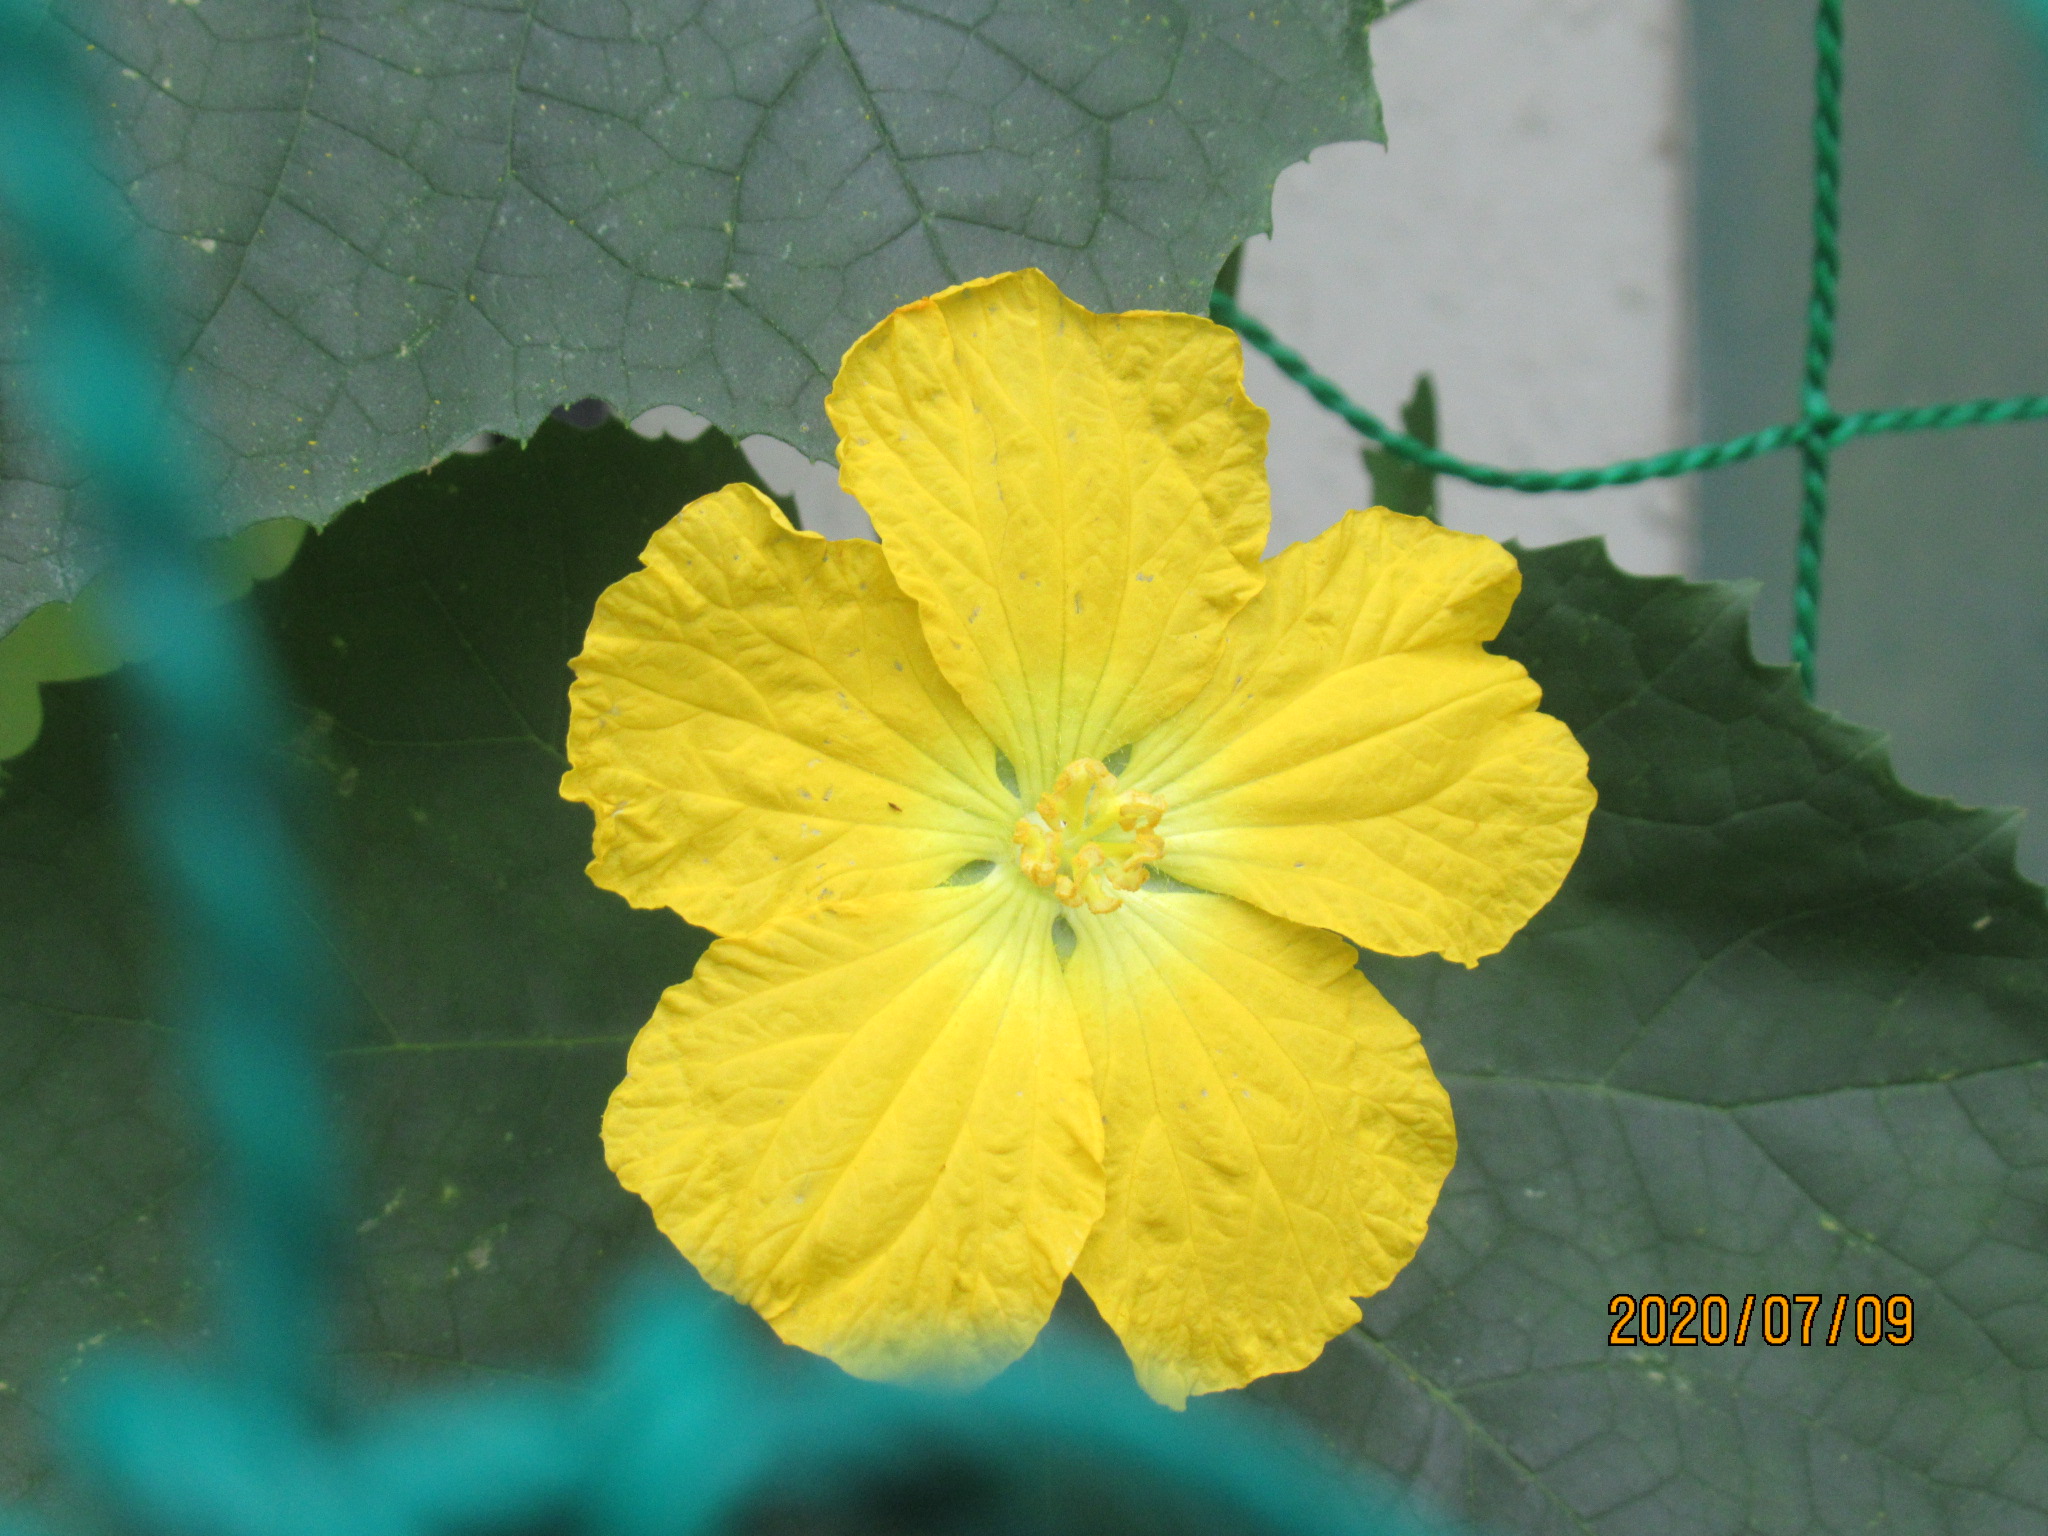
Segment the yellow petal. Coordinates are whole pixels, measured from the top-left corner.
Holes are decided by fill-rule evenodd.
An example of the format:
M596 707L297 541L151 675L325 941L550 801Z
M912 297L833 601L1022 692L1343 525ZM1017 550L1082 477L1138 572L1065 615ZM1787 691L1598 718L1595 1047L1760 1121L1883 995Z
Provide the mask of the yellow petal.
M750 486L734 485L694 503L652 538L640 569L602 595L575 670L564 796L591 805L596 817L591 879L642 907L666 906L715 931L732 935L824 900L939 884L972 860L1004 858L1016 808L996 777L994 748L933 665L915 614L871 541L831 541L792 529L775 505Z
M1107 1131L1108 1203L1075 1271L1131 1356L1144 1389L1166 1405L1305 1365L1360 1315L1352 1299L1381 1290L1414 1253L1456 1149L1449 1105L1414 1031L1355 969L1356 951L1334 935L1297 926L1226 897L1147 890L1107 917L1082 919L1068 974L1091 1053Z
M841 482L870 512L901 587L918 602L939 665L1036 794L1071 760L1114 752L1181 707L1208 674L1227 622L1252 596L1270 515L1264 468L1266 416L1242 391L1240 348L1232 332L1191 315L1158 313L1094 314L1067 300L1041 272L1026 271L968 283L896 311L852 347L825 404L840 435Z
M712 1284L755 1307L786 1341L828 1356L858 1376L970 1382L989 1376L1030 1347L1102 1206L1101 1125L1087 1058L1055 957L1045 905L998 876L980 885L877 897L781 921L745 939L715 942L689 982L670 989L637 1041L603 1123L608 1159L624 1185L648 1200L659 1226Z
M1337 930L1364 947L1393 955L1436 951L1467 965L1500 948L1556 891L1577 855L1594 798L1584 753L1563 724L1537 711L1541 693L1520 663L1485 652L1520 587L1514 559L1492 541L1377 509L1352 513L1326 533L1269 561L1267 586L1230 627L1224 656L1198 699L1135 749L1124 779L1166 799L1164 873L1202 889L1232 894L1297 922Z

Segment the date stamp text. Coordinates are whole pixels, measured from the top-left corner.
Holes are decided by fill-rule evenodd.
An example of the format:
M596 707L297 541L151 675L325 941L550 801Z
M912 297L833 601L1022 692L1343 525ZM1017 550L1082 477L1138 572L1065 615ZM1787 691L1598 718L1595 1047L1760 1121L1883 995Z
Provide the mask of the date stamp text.
M1745 1345L1753 1334L1767 1345L1833 1346L1850 1342L1865 1346L1910 1344L1913 1338L1913 1298L1909 1295L1750 1294L1741 1296L1645 1293L1613 1295L1608 1310L1614 1321L1607 1339L1612 1346Z

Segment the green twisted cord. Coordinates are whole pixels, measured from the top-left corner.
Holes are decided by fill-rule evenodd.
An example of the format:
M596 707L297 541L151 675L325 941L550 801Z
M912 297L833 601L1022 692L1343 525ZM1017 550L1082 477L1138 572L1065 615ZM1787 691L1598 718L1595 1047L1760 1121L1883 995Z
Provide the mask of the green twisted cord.
M1411 462L1483 486L1533 493L1580 491L1626 485L1724 467L1818 440L1829 450L1861 436L2048 419L2048 394L2002 397L1820 417L1777 425L1738 437L1599 466L1558 470L1510 469L1463 459L1401 432L1350 399L1335 382L1316 372L1304 358L1220 291L1211 296L1211 316L1234 330L1309 394L1361 434Z
M1588 490L1670 477L1739 462L1795 445L1810 429L1801 423L1775 426L1747 436L1602 466L1560 470L1509 469L1462 459L1399 431L1348 398L1335 382L1317 373L1302 356L1219 291L1211 295L1211 316L1234 330L1316 400L1362 434L1409 461L1478 485L1533 493ZM2042 414L2048 414L2048 397L2042 398Z
M1738 437L1604 465L1560 470L1511 469L1466 460L1397 430L1348 398L1335 382L1317 373L1304 358L1220 290L1211 295L1210 314L1274 362L1280 371L1362 435L1409 462L1482 486L1533 493L1593 490L1716 469L1787 449L1798 449L1802 460L1802 502L1795 585L1792 654L1808 697L1814 691L1830 454L1844 444L1862 436L2048 420L2048 394L1985 398L1932 405L1836 414L1828 401L1827 384L1834 351L1839 264L1839 207L1843 25L1841 0L1820 0L1817 17L1814 240L1800 419Z
M1821 0L1816 15L1816 72L1815 76L1813 246L1801 410L1802 423L1821 423L1831 418L1827 386L1834 350L1840 256L1839 221L1843 17L1841 0ZM1831 443L1824 435L1811 432L1800 441L1802 503L1796 559L1791 656L1809 698L1814 691Z
M2048 394L1989 398L1928 406L1870 411L1834 419L1827 432L1831 444L1838 445L1855 437L1888 433L2000 424L2048 418Z

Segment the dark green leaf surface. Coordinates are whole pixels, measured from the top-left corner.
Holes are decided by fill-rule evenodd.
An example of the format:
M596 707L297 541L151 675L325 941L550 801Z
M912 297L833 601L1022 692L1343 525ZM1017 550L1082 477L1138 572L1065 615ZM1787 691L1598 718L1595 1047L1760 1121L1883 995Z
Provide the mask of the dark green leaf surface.
M224 528L286 514L320 526L337 510L488 428L524 438L551 406L595 394L630 414L661 403L692 407L736 435L766 431L822 459L832 450L820 403L844 348L892 307L962 279L1036 264L1091 307L1205 309L1210 282L1229 249L1266 225L1273 177L1321 143L1381 134L1365 39L1376 0L510 0L201 0L61 0L110 129L108 156L147 229L140 256L169 299L183 407L208 438L223 476ZM35 439L10 367L0 382L0 632L40 603L74 594L101 562L60 462ZM0 359L18 351L0 280Z
M380 1369L526 1366L582 1342L593 1289L652 1228L604 1167L597 1123L630 1039L664 987L688 976L704 938L670 914L639 912L588 883L589 811L558 799L569 669L601 587L632 569L648 535L693 496L749 474L743 457L715 432L689 445L548 425L530 447L459 459L383 492L307 543L294 566L262 593L262 606L303 705L291 750L307 786L334 952L350 990L333 1065L360 1171L352 1202L359 1269L344 1282L347 1345ZM0 800L0 1382L0 1491L19 1491L42 1475L36 1414L52 1373L121 1331L180 1329L198 1320L185 1243L198 1158L181 1128L174 1039L148 1016L158 976L140 890L107 794L111 685L101 680L53 687L44 739L10 768Z
M1875 737L1803 704L1791 673L1751 662L1738 590L1618 574L1592 542L1525 553L1526 589L1497 648L1524 661L1588 749L1601 799L1582 858L1559 898L1502 953L1469 972L1431 960L1368 958L1365 969L1418 1026L1455 1102L1461 1154L1418 1259L1314 1368L1257 1389L1309 1415L1341 1445L1417 1484L1426 1497L1500 1530L1616 1536L1815 1536L1827 1532L2012 1536L2048 1530L2048 934L2041 891L2013 874L2014 814L1965 809L1900 788ZM1768 1347L1755 1324L1746 1347L1610 1348L1608 1301L1619 1292L1758 1294L1911 1295L1917 1332L1905 1347L1838 1343Z

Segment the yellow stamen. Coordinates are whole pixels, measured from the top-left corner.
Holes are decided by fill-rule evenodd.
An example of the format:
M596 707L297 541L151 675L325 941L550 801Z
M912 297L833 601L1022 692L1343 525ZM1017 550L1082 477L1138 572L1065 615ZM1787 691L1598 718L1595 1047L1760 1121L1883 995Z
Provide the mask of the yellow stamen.
M1022 869L1034 883L1051 891L1062 904L1100 914L1112 913L1123 904L1119 892L1135 892L1150 878L1149 865L1164 855L1165 843L1156 830L1168 806L1162 798L1141 792L1117 793L1117 777L1099 760L1085 757L1063 768L1048 791L1039 798L1034 812L1018 820L1013 835Z

